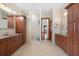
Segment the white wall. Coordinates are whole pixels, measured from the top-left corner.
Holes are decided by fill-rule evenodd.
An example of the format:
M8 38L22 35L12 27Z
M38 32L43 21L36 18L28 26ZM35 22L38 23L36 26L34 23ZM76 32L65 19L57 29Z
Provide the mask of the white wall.
M41 17L44 18L45 17L46 18L50 18L50 12L46 12L42 11L41 13Z
M48 10L50 11L45 11L41 10L41 17L44 18L44 17L47 18L52 18L52 9Z
M27 17L26 22L26 36L27 42L28 44L31 40L31 15L29 11L27 11L26 16Z
M32 38L40 38L40 26L39 19L40 21L39 15L35 14L32 14L31 26L32 32L31 31L32 35Z
M30 11L26 11L27 23L27 37L28 41L29 41L35 38L39 37L40 39L40 26L39 22L40 18L40 14L38 14L34 12Z

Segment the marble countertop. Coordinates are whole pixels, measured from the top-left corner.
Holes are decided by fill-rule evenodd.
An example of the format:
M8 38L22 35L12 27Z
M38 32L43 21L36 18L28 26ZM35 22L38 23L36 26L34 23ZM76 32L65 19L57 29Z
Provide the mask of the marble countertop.
M67 34L55 33L63 36L66 36L67 38Z
M17 32L16 34L12 34L2 35L1 34L0 39L7 38L12 36L19 35Z

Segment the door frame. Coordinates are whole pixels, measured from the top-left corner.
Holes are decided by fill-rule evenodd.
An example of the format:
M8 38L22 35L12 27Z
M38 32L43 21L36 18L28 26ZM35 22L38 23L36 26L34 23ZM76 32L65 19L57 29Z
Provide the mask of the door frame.
M41 20L49 19L48 20L48 24L49 28L48 33L48 40L52 40L52 31L51 30L52 26L51 28L52 24L52 20L49 18L43 17L45 18L41 18ZM41 22L41 41L42 39L42 20Z

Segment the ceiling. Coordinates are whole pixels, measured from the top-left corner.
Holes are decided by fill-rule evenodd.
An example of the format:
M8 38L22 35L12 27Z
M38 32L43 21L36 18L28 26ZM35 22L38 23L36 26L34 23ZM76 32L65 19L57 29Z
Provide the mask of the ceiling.
M32 11L34 13L40 13L40 9L41 11L41 13L44 14L49 14L53 12L51 12L52 10L55 14L59 14L58 13L60 10L65 8L65 6L69 3L3 3L3 4L11 9L13 10L11 11L15 11L19 13L24 13L25 13L26 15L27 11ZM24 12L22 12L22 11L23 11Z
M60 9L65 7L68 3L16 3L14 4L22 10L26 10L39 11L41 8L42 11L46 11L46 12L51 10L52 9L56 11L60 10Z

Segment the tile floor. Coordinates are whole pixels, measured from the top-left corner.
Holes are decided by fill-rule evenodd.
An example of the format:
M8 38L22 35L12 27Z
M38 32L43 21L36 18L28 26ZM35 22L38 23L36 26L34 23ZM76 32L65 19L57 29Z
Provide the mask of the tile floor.
M29 44L25 44L12 55L13 56L67 56L67 54L57 46L52 44L50 41L42 41L32 40Z

